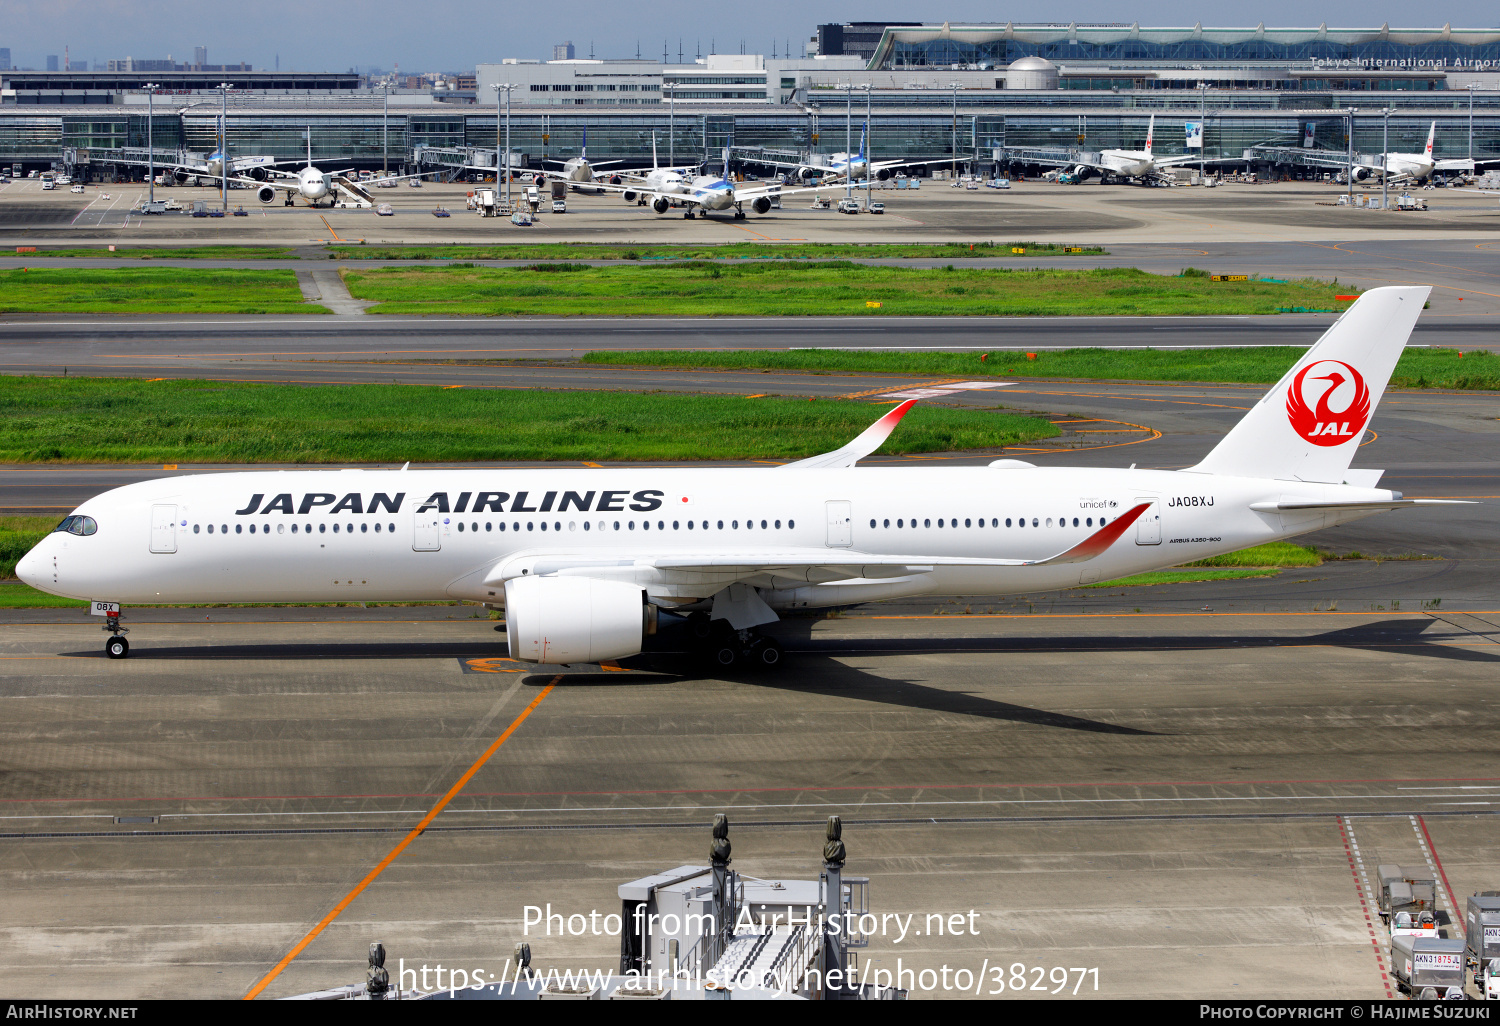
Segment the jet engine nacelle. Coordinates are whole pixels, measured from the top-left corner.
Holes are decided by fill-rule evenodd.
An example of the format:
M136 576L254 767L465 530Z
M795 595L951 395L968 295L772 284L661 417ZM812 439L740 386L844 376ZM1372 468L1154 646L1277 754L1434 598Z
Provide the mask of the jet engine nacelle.
M877 180L882 181L888 180L892 177L893 171L889 168L877 170L876 175Z
M609 183L617 186L623 184L623 177L617 174L609 177Z
M654 632L655 608L647 603L644 589L626 582L574 577L525 577L507 580L505 613L510 657L527 662L569 664L619 658L640 653L645 635Z
M657 196L652 202L652 209L659 214L663 214L667 212L671 204L665 196Z
M178 185L182 185L186 183L190 176L185 171L178 170L173 173L173 177Z
M265 204L272 203L276 197L276 190L268 184L257 188L257 197L259 201Z
M248 172L248 176L256 181L265 181L267 176L266 168L257 166L252 168Z
M1357 167L1353 169L1354 182L1362 182L1372 178L1374 173L1372 169L1365 167Z
M624 200L628 203L634 203L637 198L637 193L627 189L623 194Z
M769 198L765 196L760 196L753 201L752 206L755 213L763 215L769 211L771 207L771 202Z
M1079 164L1072 169L1071 173L1075 179L1082 181L1090 177L1095 173L1095 169L1088 165Z
M796 173L796 177L801 181L805 183L819 176L819 169L811 167L801 167Z

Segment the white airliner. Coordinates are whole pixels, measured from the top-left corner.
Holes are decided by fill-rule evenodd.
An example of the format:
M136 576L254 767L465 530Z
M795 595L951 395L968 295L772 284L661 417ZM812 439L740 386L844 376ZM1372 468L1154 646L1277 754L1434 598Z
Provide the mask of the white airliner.
M307 150L306 165L296 173L283 171L270 167L262 168L260 179L231 176L231 180L256 187L256 195L260 202L267 204L274 202L279 191L285 195L285 205L292 206L296 198L301 198L316 208L325 198L331 207L342 203L348 206L367 208L374 207L374 200L367 190L376 180L361 182L353 172L326 172L312 165L310 131L307 136ZM433 172L409 175L381 175L378 180L396 180L425 177ZM272 180L258 184L268 177Z
M841 182L851 176L856 180L864 180L872 175L879 180L887 180L896 168L930 164L932 160L912 161L870 161L865 153L868 133L868 122L862 125L859 150L853 156L846 152L840 152L829 155L826 163L796 163L772 161L756 158L753 163L791 169L792 176L804 182L818 177L826 183L836 181Z
M1022 162L1056 166L1067 169L1080 181L1097 174L1104 180L1112 176L1143 181L1154 176L1158 169L1201 162L1199 156L1186 154L1159 159L1153 152L1154 114L1149 120L1144 150L1108 149L1099 152L1096 159L1082 159L1076 151L1048 151L1044 149L1016 148L1014 159Z
M817 186L786 189L779 184L767 183L744 189L726 175L699 175L689 178L678 169L652 168L640 182L621 185L597 183L598 189L620 192L626 201L649 205L658 214L664 214L673 206L685 208L684 217L689 219L715 212L733 209L735 219L745 219L744 205L748 203L757 214L765 214L770 210L774 199L799 193L820 191ZM723 151L724 166L728 167L729 149ZM653 158L656 153L653 139Z
M1373 160L1363 161L1354 168L1355 181L1362 181L1372 178L1379 179L1383 172L1392 182L1405 181L1425 181L1435 171L1475 171L1476 162L1467 158L1457 158L1438 160L1434 157L1435 125L1432 121L1423 153L1409 153L1391 152ZM1325 166L1345 166L1337 162L1330 164L1325 162Z
M1365 293L1198 465L1181 471L1037 467L1011 459L980 467L855 467L885 440L912 402L901 404L840 450L777 468L643 468L254 472L170 477L113 489L83 503L17 564L23 582L53 594L108 603L322 602L466 599L505 609L511 657L537 663L589 663L636 654L663 609L692 615L701 636L718 636L713 655L725 667L743 659L774 666L782 652L754 629L778 619L777 610L831 607L916 595L991 596L1061 589L1157 569L1412 506L1442 504L1375 487L1382 471L1349 468L1430 288L1384 286ZM111 617L106 653L123 657L129 649Z

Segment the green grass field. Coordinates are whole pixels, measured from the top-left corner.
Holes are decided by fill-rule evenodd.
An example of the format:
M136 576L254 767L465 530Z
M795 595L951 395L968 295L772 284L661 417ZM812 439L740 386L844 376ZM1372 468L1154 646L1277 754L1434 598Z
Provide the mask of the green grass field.
M634 460L649 461L795 458L838 448L869 426L884 408L867 402L606 392L560 392L389 385L299 386L177 380L0 377L0 462L231 462L378 463L510 460ZM887 444L888 452L925 452L997 447L1056 435L1058 428L1045 421L994 410L929 408L913 410Z
M1102 379L1274 384L1306 351L1296 347L1222 348L1206 349L1112 350L1085 348L1037 352L1033 360L1024 352L953 353L844 350L625 351L593 352L584 355L584 363L728 369L761 369L803 371L817 373L881 373L940 376ZM1487 350L1407 349L1400 359L1390 385L1397 388L1500 389L1500 356Z
M1025 241L1007 242L980 241L939 244L806 244L784 243L668 244L664 245L561 243L496 245L330 246L328 250L343 259L402 260L454 259L461 260L752 260L898 259L1014 259L1071 254L1106 255L1105 248Z
M324 306L305 303L292 270L204 270L160 267L124 267L112 268L37 268L0 270L0 313L108 313L115 314L206 313L273 314L282 313L330 313Z
M932 269L878 266L845 262L810 264L767 262L725 264L713 260L648 266L539 263L523 267L495 268L461 265L343 271L353 297L379 303L369 312L395 314L597 316L649 316L1008 315L1270 315L1285 307L1336 308L1337 285L1321 281L1213 283L1208 277L1157 276L1131 268L1083 270L983 268L965 264Z
M85 248L54 248L39 247L36 254L15 254L23 260L28 256L58 258L144 259L167 258L188 259L251 260L296 260L301 258L285 247L270 247L223 245L172 247L134 247L117 244L112 253L107 245ZM10 255L1 249L0 255Z
M1081 586L1086 589L1097 589L1121 587L1151 586L1164 584L1195 583L1234 579L1260 578L1276 576L1280 571L1275 568L1246 568L1233 569L1170 570L1144 573L1110 581Z
M60 518L54 517L0 517L0 579L15 578L15 567L20 558L55 527Z

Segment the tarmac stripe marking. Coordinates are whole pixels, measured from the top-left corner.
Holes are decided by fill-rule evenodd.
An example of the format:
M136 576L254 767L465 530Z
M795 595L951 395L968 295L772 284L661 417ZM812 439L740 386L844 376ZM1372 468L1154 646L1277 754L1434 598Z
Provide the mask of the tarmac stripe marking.
M552 691L561 680L563 675L556 675L532 701L452 786L424 817L368 875L357 885L315 926L246 994L244 1000L254 999L329 925L423 832Z
M1447 893L1447 899L1450 911L1449 927L1457 930L1460 937L1465 936L1462 914L1456 902L1452 889L1437 853L1424 819L1420 816L1411 817L1413 827L1431 869L1435 870Z
M1348 818L1341 815L1336 818L1349 864L1377 964L1388 1001L1395 997L1390 981L1390 977L1370 912L1369 897L1371 893L1362 858Z

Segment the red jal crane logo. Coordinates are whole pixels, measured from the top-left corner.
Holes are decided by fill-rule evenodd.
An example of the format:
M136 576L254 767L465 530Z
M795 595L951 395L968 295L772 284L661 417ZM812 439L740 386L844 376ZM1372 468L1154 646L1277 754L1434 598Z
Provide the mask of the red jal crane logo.
M1361 436L1371 414L1370 393L1361 373L1343 361L1323 360L1309 365L1297 373L1287 396L1287 415L1292 428L1307 441L1319 446L1336 446ZM1317 396L1315 406L1309 407L1304 387L1304 383L1328 382L1319 395L1316 384L1311 389ZM1340 401L1341 409L1335 412L1333 404Z

